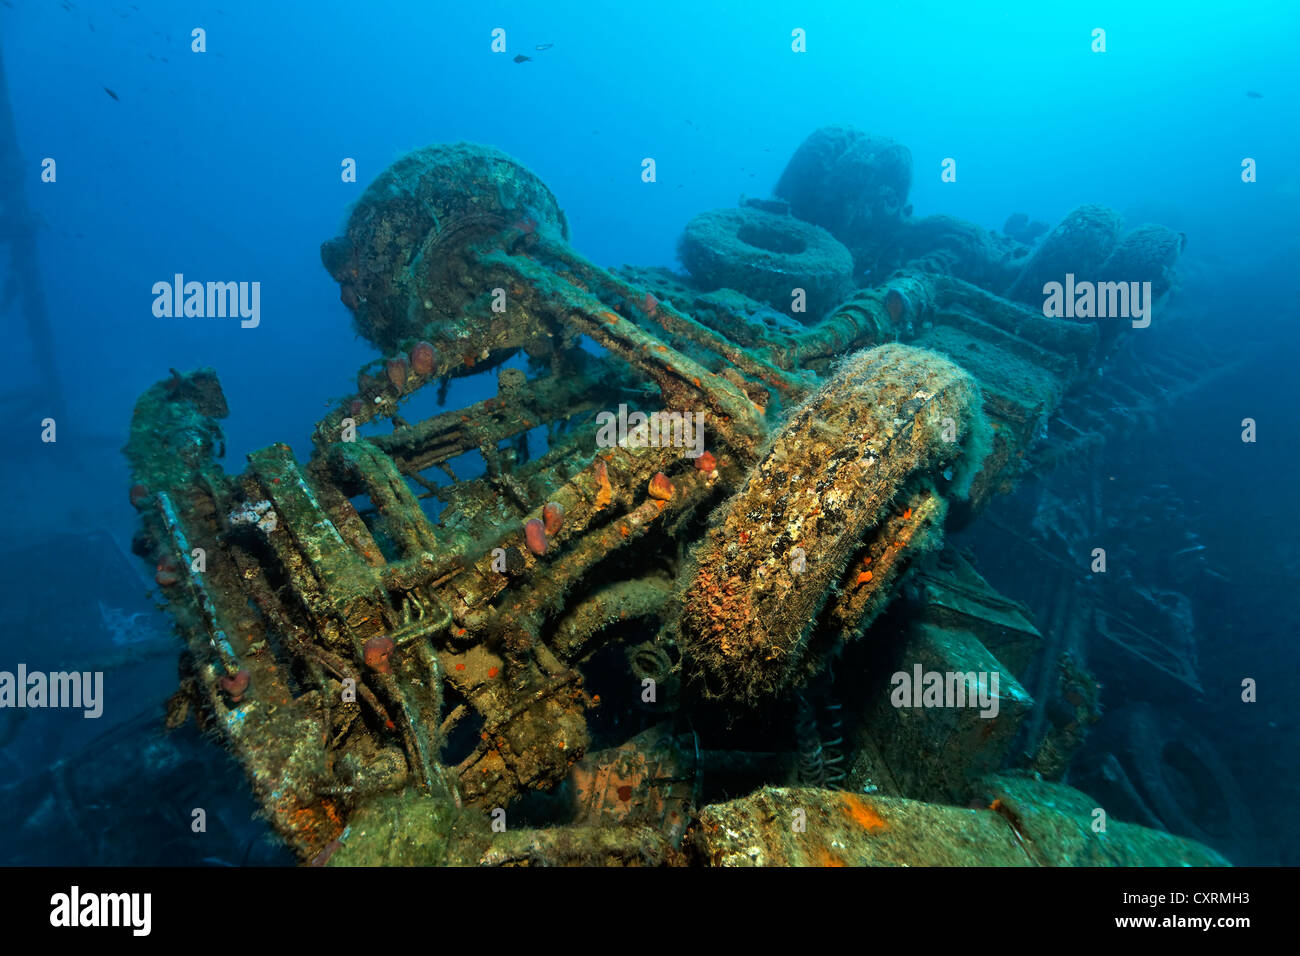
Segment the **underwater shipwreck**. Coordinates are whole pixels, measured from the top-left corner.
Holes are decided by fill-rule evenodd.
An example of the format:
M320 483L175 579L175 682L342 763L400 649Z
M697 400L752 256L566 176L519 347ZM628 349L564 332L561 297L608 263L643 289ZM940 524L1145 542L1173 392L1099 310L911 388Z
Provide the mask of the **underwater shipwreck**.
M572 249L560 204L538 177L497 149L467 144L432 146L400 158L366 189L320 257L375 357L314 429L308 461L280 443L253 453L241 474L223 469L225 397L213 369L171 374L140 397L126 448L141 525L136 541L183 639L180 688L167 706L169 727L192 719L240 761L267 821L303 863L423 865L1224 865L1227 860L1204 844L1119 818L1061 779L1100 711L1098 684L1022 603L997 591L944 535L971 526L1027 473L1073 453L1068 441L1044 442L1047 421L1068 401L1086 407L1100 364L1132 326L1126 319L1045 316L1047 282L1147 283L1156 301L1169 289L1185 237L1157 224L1129 228L1106 206L1084 205L1051 230L1015 216L999 234L949 215L914 217L908 202L913 160L906 146L844 126L817 129L792 156L771 197L696 215L680 239L685 274L662 268L601 269ZM491 381L491 395L460 407L445 401L454 379ZM915 695L899 703L898 686L916 675Z

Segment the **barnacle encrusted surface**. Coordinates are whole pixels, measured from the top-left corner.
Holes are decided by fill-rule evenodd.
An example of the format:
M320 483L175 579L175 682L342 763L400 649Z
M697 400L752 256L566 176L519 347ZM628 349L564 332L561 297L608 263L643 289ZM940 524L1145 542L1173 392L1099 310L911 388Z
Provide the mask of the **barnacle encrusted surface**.
M1173 282L1175 264L1186 247L1187 236L1160 224L1143 224L1129 231L1118 243L1100 268L1100 278L1104 281L1121 282L1150 281L1152 285L1152 297L1157 299L1169 290Z
M857 353L795 414L772 442L740 492L722 509L693 557L693 573L685 574L679 625L682 647L697 667L703 695L751 702L794 681L807 648L810 627L856 548L915 477L941 472L961 459L964 438L974 432L980 392L973 378L946 358L924 350L892 344Z
M1084 204L1074 210L1045 237L1007 293L1011 298L1027 302L1041 302L1043 284L1050 281L1062 282L1067 274L1073 274L1080 280L1094 280L1098 271L1117 244L1122 227L1122 217L1111 208L1095 204Z

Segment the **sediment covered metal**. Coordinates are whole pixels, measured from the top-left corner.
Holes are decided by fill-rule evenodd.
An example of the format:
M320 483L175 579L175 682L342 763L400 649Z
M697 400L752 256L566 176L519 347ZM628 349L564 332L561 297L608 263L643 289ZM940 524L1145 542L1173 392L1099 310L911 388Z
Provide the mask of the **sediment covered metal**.
M773 440L738 494L726 503L693 556L693 570L686 575L678 624L682 648L697 668L697 684L705 696L752 703L795 682L803 664L810 628L859 543L915 479L961 465L962 454L977 429L980 390L969 374L936 353L892 344L856 354L794 414Z

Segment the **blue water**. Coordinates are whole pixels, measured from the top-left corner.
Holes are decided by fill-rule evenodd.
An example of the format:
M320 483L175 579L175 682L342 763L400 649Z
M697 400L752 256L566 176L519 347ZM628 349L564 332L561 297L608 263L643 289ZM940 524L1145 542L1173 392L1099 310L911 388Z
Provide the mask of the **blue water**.
M1247 367L1171 409L1157 436L1109 465L1130 481L1174 484L1182 501L1199 500L1197 526L1227 584L1182 583L1196 603L1203 662L1213 661L1203 697L1186 699L1187 720L1212 713L1261 830L1276 828L1280 850L1266 862L1300 862L1300 833L1281 813L1298 796L1293 582L1300 569L1294 484L1300 463L1295 374L1300 313L1290 286L1300 254L1299 80L1295 55L1300 5L1284 0L1222 9L1178 3L837 3L672 3L200 2L3 0L0 35L24 177L2 188L21 192L39 218L39 274L20 278L43 285L63 399L57 450L39 442L40 420L54 404L55 384L41 377L26 328L7 312L4 387L45 396L5 422L3 477L13 525L0 531L0 573L17 570L46 536L100 530L124 552L135 525L120 455L135 398L172 368L216 367L230 403L228 469L254 449L285 440L305 459L310 427L376 352L358 336L318 253L368 183L402 153L425 144L466 140L494 145L522 161L551 187L567 215L574 247L599 265L674 265L677 236L695 213L768 193L797 145L821 124L847 123L902 142L912 150L914 214L950 213L996 230L1013 211L1053 224L1082 202L1105 202L1136 222L1159 221L1190 237L1172 307L1189 309L1207 341L1250 345ZM151 286L174 276L261 282L261 325L245 330L233 319L154 318ZM79 647L54 614L61 594L92 595L73 556L53 561L48 610L23 618L47 623L50 634L5 635L0 666L42 640ZM53 732L29 720L0 768L12 778L72 752L93 735L79 724ZM174 685L171 661L162 656L131 672L137 684L97 731L164 698ZM30 603L33 583L19 575L0 584L6 610ZM1260 703L1227 705L1246 675L1260 678ZM1241 418L1259 420L1259 443L1239 442ZM1241 182L1242 158L1257 160L1258 182ZM359 182L341 181L340 163L355 158ZM943 159L957 159L957 182L940 181ZM792 29L806 30L807 52L791 52ZM42 159L56 161L57 182L40 181ZM206 53L191 52L193 28L206 30ZM1093 28L1106 30L1106 52L1091 51ZM657 182L642 181L644 158L656 160ZM506 30L506 52L490 49L496 27Z

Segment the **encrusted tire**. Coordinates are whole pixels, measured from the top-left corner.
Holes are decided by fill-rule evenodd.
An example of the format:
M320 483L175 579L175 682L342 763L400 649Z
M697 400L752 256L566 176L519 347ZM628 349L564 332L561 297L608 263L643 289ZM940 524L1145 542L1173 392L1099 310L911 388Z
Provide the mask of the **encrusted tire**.
M1177 259L1186 250L1187 238L1186 233L1177 233L1165 226L1156 224L1145 224L1132 229L1120 240L1100 269L1100 278L1105 281L1152 281L1152 299L1158 299L1172 287Z
M1245 799L1232 774L1210 742L1177 717L1163 715L1148 705L1135 705L1126 717L1128 753L1125 763L1131 769L1134 780L1156 814L1171 831L1215 847L1232 856L1249 858L1256 838L1255 827Z
M360 334L387 352L397 349L404 341L430 337L430 328L455 317L466 294L460 279L466 271L454 252L514 225L527 230L553 231L567 240L567 221L550 189L526 167L503 152L487 146L461 143L426 147L407 154L383 171L361 196L351 214L343 236L328 241L321 246L322 262L341 287L340 298L353 311Z
M834 376L798 410L776 436L738 494L722 507L684 572L677 629L680 647L688 659L699 696L752 706L799 683L806 676L812 626L864 537L889 520L918 482L947 468L965 469L982 422L980 388L967 372L937 353L891 343L848 358Z
M1041 305L1044 283L1051 281L1064 282L1068 272L1080 279L1092 280L1116 247L1122 227L1122 217L1110 208L1095 204L1084 204L1070 212L1039 244L1006 294L1010 299Z
M848 249L823 228L795 218L750 207L709 211L696 216L687 225L679 246L679 257L694 279L707 290L732 288L811 325L821 318L851 290L853 262ZM804 289L806 311L791 312L795 289Z

